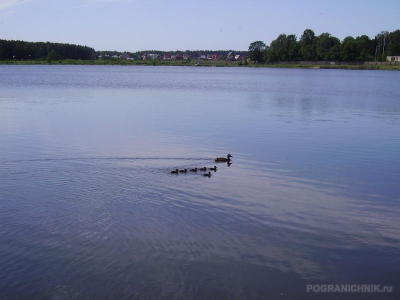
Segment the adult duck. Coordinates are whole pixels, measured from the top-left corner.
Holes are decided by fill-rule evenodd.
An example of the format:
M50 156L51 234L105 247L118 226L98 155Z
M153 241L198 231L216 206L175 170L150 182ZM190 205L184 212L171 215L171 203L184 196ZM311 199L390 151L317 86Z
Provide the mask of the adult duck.
M228 154L227 157L219 157L215 158L215 162L228 162L232 159L229 158L233 157L232 155Z

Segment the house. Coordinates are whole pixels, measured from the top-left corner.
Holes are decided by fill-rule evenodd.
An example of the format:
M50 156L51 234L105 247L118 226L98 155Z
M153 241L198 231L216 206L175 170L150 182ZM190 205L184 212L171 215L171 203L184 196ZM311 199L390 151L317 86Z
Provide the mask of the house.
M400 62L400 56L387 56L387 61Z
M217 60L222 56L219 54L208 54L206 57L207 60Z
M233 52L229 52L227 55L226 59L229 60L234 60L235 54Z
M130 57L128 53L129 52L125 52L121 54L123 55L119 56L123 59L128 60Z
M178 54L175 56L175 60L183 60L183 55L182 54Z
M144 54L142 57L143 60L154 60L158 58L159 58L159 54Z
M171 60L171 54L164 54L163 59L164 60Z
M201 60L206 60L207 59L206 55L202 55L198 58Z
M241 59L241 55L235 55L235 60L237 61Z

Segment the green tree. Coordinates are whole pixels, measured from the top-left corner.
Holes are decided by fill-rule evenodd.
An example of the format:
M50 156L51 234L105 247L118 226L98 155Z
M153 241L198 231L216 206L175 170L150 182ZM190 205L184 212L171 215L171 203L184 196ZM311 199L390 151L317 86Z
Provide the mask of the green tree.
M59 54L53 49L48 53L47 60L53 61L51 60L56 60L60 58Z
M265 43L261 41L256 41L252 43L251 43L248 49L249 53L248 52L249 58L253 61L257 62L261 62L263 61L263 57L264 51L266 47Z
M302 59L307 60L315 60L316 58L315 43L315 35L314 31L310 29L306 29L303 33L300 39L300 47L299 52L302 57Z
M367 36L363 35L358 37L355 40L357 48L357 55L356 60L359 61L366 61L373 60L373 47L371 47L372 43L371 39Z
M340 61L341 59L341 44L337 44L330 48L330 49L328 53L328 60L335 61Z
M292 61L298 60L300 46L295 35L289 35L288 38L289 39L288 43L288 50L289 48L288 54L289 60Z
M278 58L277 51L274 44L271 41L271 45L266 47L264 51L264 55L263 56L265 61L270 62L274 62L278 61Z
M275 61L292 61L297 59L298 53L298 45L296 36L292 34L293 35L280 34L278 38L271 42L270 47L266 48L264 56L265 60L270 62Z
M388 55L392 56L396 56L400 55L400 30L396 30L396 31L390 33L389 36L388 54Z
M388 32L387 31L383 31L376 36L375 37L375 53L374 55L376 60L380 60L381 61L386 60L386 56L387 54L385 52L387 49L388 44L390 44L390 37Z
M1 42L3 41L0 41L0 60L3 60L4 58L4 51L5 53L4 48Z
M324 60L326 61L331 60L331 55L330 51L334 46L339 45L340 45L340 40L337 38L330 35L330 33L323 33L317 37L315 41L316 47L316 55L318 60Z
M355 61L356 59L359 55L357 47L357 43L355 39L353 37L349 36L343 40L341 50L341 59L344 61Z

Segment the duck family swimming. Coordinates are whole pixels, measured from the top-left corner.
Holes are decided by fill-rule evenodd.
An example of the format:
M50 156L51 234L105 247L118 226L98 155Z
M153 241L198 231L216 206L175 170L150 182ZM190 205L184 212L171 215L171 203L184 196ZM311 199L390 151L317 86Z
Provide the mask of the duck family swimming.
M192 168L188 170L186 168L181 170L177 169L171 171L170 173L173 174L186 173L189 171L195 173L196 173L199 171L207 172L209 169L209 172L202 175L206 177L211 177L211 171L217 172L217 166L213 166L215 167L208 167L210 168L205 167L197 168L199 167ZM226 162L228 166L228 167L232 164L231 161L231 157L234 157L230 154L228 154L227 157L218 157L213 160L216 162Z
M187 169L178 170L180 169L175 169L170 172L171 174L186 173L189 171ZM208 167L198 168L197 167L189 170L191 172L203 171L207 171L207 168ZM215 166L212 168L208 168L209 170L213 170L216 171L217 169L217 167Z

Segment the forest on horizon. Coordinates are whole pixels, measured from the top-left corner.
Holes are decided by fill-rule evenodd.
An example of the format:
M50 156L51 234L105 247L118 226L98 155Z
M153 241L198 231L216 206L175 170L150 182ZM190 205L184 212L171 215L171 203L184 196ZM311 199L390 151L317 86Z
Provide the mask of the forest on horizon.
M256 41L250 44L248 51L218 50L210 50L162 51L152 50L132 52L106 51L97 51L92 47L63 43L39 42L32 42L8 40L0 40L0 60L45 60L49 61L69 59L76 60L94 60L103 54L121 56L123 53L125 58L132 58L136 60L141 60L144 53L170 54L185 54L192 58L210 54L220 54L223 60L228 52L242 55L248 54L250 59L254 61L271 63L275 62L314 61L385 61L387 56L400 56L400 29L392 32L382 31L373 38L363 35L356 37L348 36L342 41L328 33L322 33L318 36L312 29L306 29L298 40L295 34L281 34L267 46L263 41Z
M372 39L364 34L355 38L351 36L346 37L342 41L328 33L323 33L317 36L314 31L310 29L306 29L298 40L295 34L281 34L267 46L263 41L256 41L250 44L249 49L249 56L252 60L262 62L275 62L312 61L385 61L388 56L400 56L400 29L392 32L383 31L377 35Z

